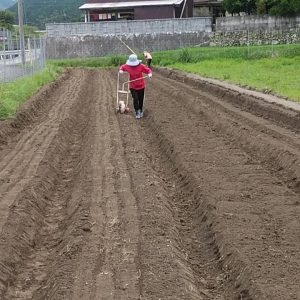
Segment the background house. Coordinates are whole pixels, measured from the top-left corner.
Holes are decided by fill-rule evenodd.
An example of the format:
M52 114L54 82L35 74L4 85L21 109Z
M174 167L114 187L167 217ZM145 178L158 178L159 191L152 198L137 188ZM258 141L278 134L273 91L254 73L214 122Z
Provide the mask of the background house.
M215 19L218 17L224 16L225 15L225 11L222 7L222 0L194 0L194 4L193 15L195 17L211 17L213 18L213 22L215 25Z
M182 17L185 18L193 16L193 0L152 0L136 1L134 0L118 2L118 0L109 0L105 1L97 0L86 0L86 3L79 8L85 12L85 22L104 21L129 20L161 19L172 18L178 18Z

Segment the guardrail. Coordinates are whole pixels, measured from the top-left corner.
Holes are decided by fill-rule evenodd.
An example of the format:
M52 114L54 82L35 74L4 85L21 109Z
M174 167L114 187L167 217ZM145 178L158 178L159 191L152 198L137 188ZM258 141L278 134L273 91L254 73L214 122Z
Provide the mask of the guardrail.
M46 60L45 53L45 39L40 37L36 38L32 38L26 39L25 62L26 63L22 63L22 52L20 49L16 49L12 48L14 45L18 45L18 40L13 39L0 43L0 48L2 49L0 52L0 83L5 83L13 81L21 77L28 76L32 75L37 72L44 68ZM8 50L2 50L4 49L10 49Z
M21 54L21 50L10 50L6 51L0 51L0 60L11 60L15 58L20 56ZM31 51L29 50L25 50L25 55L29 53Z

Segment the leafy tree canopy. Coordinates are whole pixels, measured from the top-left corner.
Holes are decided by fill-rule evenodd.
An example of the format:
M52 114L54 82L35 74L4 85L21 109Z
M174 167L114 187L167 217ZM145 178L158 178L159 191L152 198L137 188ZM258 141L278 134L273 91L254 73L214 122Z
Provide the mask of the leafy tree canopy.
M0 28L5 28L11 30L13 27L13 23L14 25L15 18L13 14L7 11L0 11Z
M226 11L232 14L237 14L242 13L251 14L255 13L262 14L268 14L276 16L294 16L300 14L300 0L223 0L223 6Z
M40 29L45 29L45 24L50 23L62 23L84 21L83 15L79 8L86 1L82 0L26 0L23 2L24 10L24 23L28 25L36 26ZM17 14L17 4L9 9Z
M294 16L298 14L300 14L300 0L277 0L272 2L274 2L274 4L270 7L270 11L269 11L271 15L280 16Z

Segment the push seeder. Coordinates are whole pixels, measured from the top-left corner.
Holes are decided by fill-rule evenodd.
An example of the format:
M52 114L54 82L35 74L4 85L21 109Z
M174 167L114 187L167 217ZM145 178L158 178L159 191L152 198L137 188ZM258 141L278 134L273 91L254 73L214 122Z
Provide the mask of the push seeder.
M129 80L122 83L123 84L120 83L121 77L120 79L120 74L118 71L117 90L117 101L116 112L119 113L128 113L130 110L128 104L130 91L129 87L131 82L137 81L143 79L148 78L148 76L141 77L133 80ZM121 89L119 88L122 87Z

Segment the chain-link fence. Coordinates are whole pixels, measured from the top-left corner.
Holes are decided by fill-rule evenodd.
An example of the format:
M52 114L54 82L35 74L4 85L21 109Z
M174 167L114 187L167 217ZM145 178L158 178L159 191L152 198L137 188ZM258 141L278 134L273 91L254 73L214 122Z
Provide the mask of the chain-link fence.
M25 39L25 61L22 61L22 52L20 48L20 40L16 37L12 37L8 31L1 31L5 32L0 39L0 82L9 82L14 80L20 77L31 75L44 68L46 60L45 55L45 38L37 36L28 38Z

